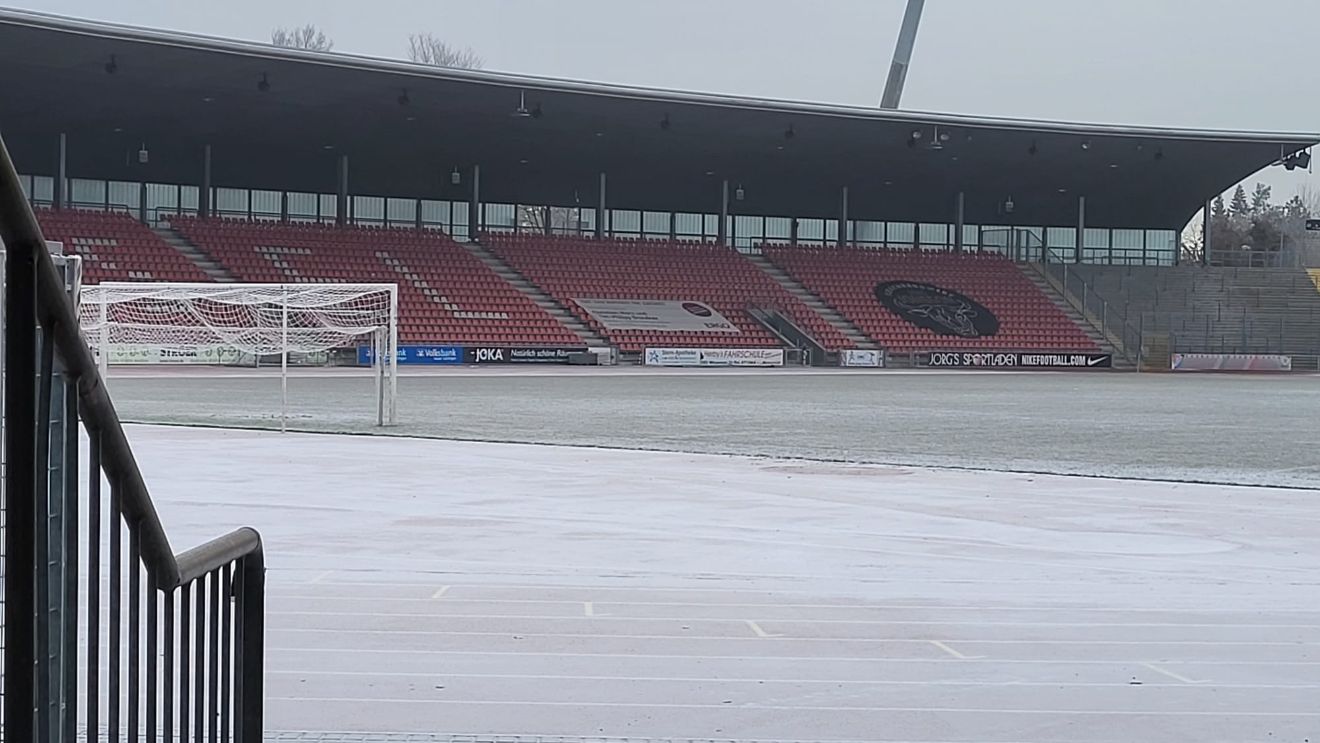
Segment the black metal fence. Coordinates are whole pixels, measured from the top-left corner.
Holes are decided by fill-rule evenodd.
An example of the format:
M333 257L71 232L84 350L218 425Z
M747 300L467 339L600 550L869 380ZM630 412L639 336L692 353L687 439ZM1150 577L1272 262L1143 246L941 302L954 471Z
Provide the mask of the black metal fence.
M0 238L4 245L4 341L3 610L2 737L3 741L75 741L84 730L89 740L136 741L261 741L263 720L264 566L260 536L245 527L176 556L172 550L93 358L80 336L75 309L24 195L8 152L0 140ZM86 457L80 454L78 420L87 436ZM86 498L80 498L80 471L86 483Z

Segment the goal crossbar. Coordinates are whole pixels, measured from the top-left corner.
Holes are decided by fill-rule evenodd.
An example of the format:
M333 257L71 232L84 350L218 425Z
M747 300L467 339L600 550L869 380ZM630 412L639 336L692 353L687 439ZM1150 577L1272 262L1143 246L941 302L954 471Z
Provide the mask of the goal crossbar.
M282 387L282 428L287 415L287 370L290 353L320 353L370 342L377 389L377 424L395 424L397 416L398 285L383 283L315 283L277 284L134 282L106 282L84 288L79 316L85 338L98 357L104 376L111 356L118 351L165 351L183 353L229 349L257 357L280 355Z

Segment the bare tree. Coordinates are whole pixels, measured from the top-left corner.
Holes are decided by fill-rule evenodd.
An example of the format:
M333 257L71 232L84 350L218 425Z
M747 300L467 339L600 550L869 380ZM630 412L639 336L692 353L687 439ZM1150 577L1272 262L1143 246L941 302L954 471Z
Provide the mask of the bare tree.
M306 24L300 27L286 28L280 27L271 31L271 42L274 46L324 52L333 50L334 43L326 34L313 24Z
M484 59L469 47L460 48L449 44L430 33L416 33L409 36L408 58L413 62L440 67L471 69L481 69L484 65Z

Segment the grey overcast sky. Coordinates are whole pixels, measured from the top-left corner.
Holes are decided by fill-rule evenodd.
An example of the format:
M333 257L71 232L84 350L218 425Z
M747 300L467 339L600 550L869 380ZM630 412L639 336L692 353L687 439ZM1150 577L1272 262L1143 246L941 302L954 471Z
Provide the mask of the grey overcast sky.
M268 41L271 27L314 22L335 40L337 50L383 57L403 57L409 32L430 31L452 43L471 46L485 57L488 69L579 79L813 101L875 106L882 89L906 0L224 0L215 3L192 0L11 0L31 10L226 37ZM1097 122L1289 131L1320 131L1320 49L1313 37L1320 25L1320 0L928 0L902 107L933 111ZM1272 168L1251 179L1272 184L1276 201L1289 198L1303 183L1320 190L1320 176Z

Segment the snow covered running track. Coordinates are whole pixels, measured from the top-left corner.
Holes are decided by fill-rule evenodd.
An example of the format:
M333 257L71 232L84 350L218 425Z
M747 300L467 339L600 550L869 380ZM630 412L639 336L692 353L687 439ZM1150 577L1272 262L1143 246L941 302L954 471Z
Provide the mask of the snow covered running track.
M129 433L176 550L243 523L262 530L269 560L268 730L439 736L500 734L761 740L975 741L1016 742L1303 740L1320 729L1320 517L1313 491L930 470L717 456L348 436L132 426Z

